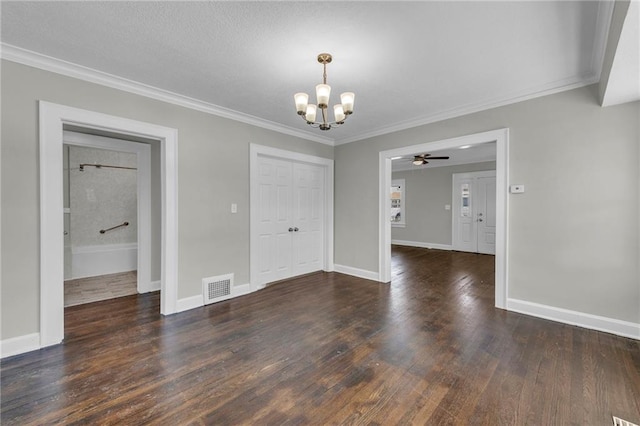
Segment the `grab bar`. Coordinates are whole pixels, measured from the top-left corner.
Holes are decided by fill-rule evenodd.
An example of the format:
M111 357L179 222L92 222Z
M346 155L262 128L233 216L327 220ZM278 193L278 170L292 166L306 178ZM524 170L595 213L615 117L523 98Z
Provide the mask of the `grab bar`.
M101 235L107 232L121 227L125 227L129 225L129 222L126 222L126 221L121 224L107 229L103 229L99 231Z

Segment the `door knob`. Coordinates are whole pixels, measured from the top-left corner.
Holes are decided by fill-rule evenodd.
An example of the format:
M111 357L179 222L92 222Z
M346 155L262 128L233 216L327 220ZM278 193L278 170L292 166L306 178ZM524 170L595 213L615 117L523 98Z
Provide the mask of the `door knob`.
M478 219L479 222L483 222L483 219L481 218Z
M295 232L298 232L299 230L298 226L297 228L296 226L294 229Z
M288 230L289 232L293 232L293 228L289 227L291 228L288 228Z

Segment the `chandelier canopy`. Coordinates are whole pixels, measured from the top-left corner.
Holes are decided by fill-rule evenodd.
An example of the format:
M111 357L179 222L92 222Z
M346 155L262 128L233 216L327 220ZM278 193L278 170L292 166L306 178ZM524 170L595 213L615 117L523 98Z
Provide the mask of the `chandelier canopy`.
M331 127L343 124L347 117L353 113L354 98L355 96L353 92L345 92L340 95L341 103L333 106L334 116L334 121L329 123L327 110L328 108L331 88L327 83L327 64L332 61L332 56L327 53L320 53L317 58L318 62L323 65L323 83L316 86L317 105L307 103L309 97L307 93L296 93L294 96L296 106L297 114L303 118L311 127L316 127L322 130L329 130ZM316 122L317 110L320 109L322 119Z

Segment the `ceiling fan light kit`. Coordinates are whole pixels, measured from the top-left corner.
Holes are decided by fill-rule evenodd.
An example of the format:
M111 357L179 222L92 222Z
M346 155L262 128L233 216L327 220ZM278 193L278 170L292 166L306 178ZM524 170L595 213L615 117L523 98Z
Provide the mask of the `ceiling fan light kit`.
M425 165L429 163L430 162L426 160L447 160L451 157L448 156L432 157L431 154L424 154L420 155L415 155L413 160L412 163L417 166Z
M296 93L294 97L297 113L300 116L310 125L325 131L331 129L331 127L343 124L348 116L353 113L355 93L351 92L345 92L340 95L341 103L333 106L334 118L333 122L328 121L328 110L331 88L327 83L327 73L326 68L328 63L332 62L332 56L327 53L320 53L317 58L318 62L323 65L323 83L316 86L316 93L317 105L308 103L309 97L307 93ZM315 120L319 108L322 118L320 122Z

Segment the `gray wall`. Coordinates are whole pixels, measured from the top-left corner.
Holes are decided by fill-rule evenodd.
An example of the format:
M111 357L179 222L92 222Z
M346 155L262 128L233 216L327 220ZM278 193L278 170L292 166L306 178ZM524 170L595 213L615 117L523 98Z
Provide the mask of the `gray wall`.
M327 158L333 158L333 147L300 139L237 122L7 61L2 61L1 155L2 239L1 339L39 332L39 264L38 99L170 127L178 128L178 299L201 294L201 277L234 272L237 285L249 283L249 143L256 143ZM230 214L230 203L238 203L238 214Z
M640 102L603 108L598 105L598 89L596 85L505 106L336 147L335 263L378 272L378 151L508 127L510 131L509 182L525 184L527 193L508 195L510 208L508 297L636 323L640 322L639 247L639 144ZM355 168L354 164L368 165Z
M495 162L488 162L442 167L428 168L418 168L408 171L394 172L391 179L405 179L405 209L406 227L392 227L392 240L400 240L424 243L452 245L452 210L445 210L445 205L452 205L452 174L477 171L495 170L496 166Z
M84 171L79 170L79 164L101 164L137 168L136 154L77 146L69 146L70 177L69 182L71 220L70 235L72 247L133 243L137 243L137 170L85 167ZM102 234L98 231L118 225L126 221L130 225Z
M152 123L178 128L179 252L179 299L200 294L201 277L235 272L237 285L249 282L249 188L248 151L250 142L336 159L335 182L335 263L377 272L378 268L378 151L506 127L510 128L510 182L526 184L527 193L510 196L509 297L634 322L640 322L639 250L640 166L639 133L640 102L601 109L597 104L597 85L502 107L336 147L327 146L6 61L2 62L1 228L2 274L1 304L2 340L39 331L39 265L38 122L37 99ZM238 214L230 214L230 203L238 203Z

